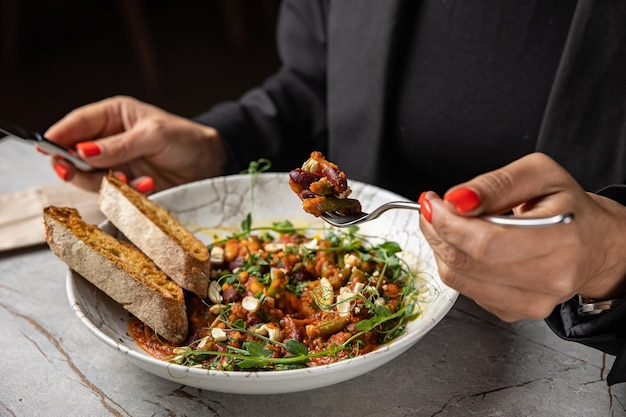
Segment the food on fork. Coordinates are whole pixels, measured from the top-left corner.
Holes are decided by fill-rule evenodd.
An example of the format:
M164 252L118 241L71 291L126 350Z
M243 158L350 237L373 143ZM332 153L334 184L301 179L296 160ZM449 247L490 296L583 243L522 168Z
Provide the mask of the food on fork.
M303 210L319 218L324 212L339 212L343 214L359 213L362 209L359 200L347 198L351 193L345 173L339 169L337 165L325 159L322 153L318 151L313 151L308 160L303 163L302 167L289 172L289 183L292 190L299 196L303 203Z
M173 343L180 343L186 338L188 331L188 322L183 290L162 271L143 253L131 244L119 240L95 226L86 223L75 208L49 206L44 209L44 222L47 241L53 253L71 268L113 299L164 338Z
M104 178L101 186L98 204L101 211L116 228L129 240L149 257L161 269L174 281L183 288L196 294L201 298L205 298L208 293L210 267L209 252L206 246L190 231L181 224L164 208L133 189L114 175L110 174Z

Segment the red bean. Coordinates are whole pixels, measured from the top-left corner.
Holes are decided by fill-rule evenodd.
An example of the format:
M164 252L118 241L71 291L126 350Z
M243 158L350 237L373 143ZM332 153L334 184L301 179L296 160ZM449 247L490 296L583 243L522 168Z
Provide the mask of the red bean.
M289 172L290 179L300 186L304 189L308 189L311 183L318 181L320 178L320 176L303 170L299 168L293 170Z
M338 169L334 167L329 165L325 165L323 169L324 175L337 193L341 193L346 191L348 187L347 186L347 180L344 174Z

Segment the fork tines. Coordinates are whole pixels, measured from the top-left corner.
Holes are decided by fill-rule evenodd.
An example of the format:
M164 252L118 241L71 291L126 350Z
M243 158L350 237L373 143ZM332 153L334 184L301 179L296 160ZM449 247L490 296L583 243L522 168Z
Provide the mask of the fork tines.
M330 217L337 218L346 216L346 214L340 211L332 211L330 212L326 212Z

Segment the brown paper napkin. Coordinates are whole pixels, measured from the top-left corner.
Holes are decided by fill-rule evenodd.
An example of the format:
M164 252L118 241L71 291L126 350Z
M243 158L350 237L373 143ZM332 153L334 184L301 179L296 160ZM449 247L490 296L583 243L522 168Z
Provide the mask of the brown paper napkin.
M4 251L21 248L46 242L42 216L43 208L51 205L73 207L77 209L85 221L94 224L102 222L105 218L99 210L97 204L98 193L84 191L70 184L64 183L60 183L31 188L26 190L0 195L0 251Z

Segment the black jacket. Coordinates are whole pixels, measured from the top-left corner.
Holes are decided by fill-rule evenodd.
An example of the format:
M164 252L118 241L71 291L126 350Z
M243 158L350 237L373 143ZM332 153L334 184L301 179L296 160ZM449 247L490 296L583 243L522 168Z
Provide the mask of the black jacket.
M391 98L388 87L399 52L395 47L404 22L403 13L411 0L387 0L295 1L285 0L282 6L278 29L278 46L283 65L277 74L266 81L262 87L252 90L238 101L221 104L196 119L217 129L231 148L229 173L246 168L249 161L264 157L269 158L277 170L288 170L307 158L311 150L321 150L354 179L376 184L380 176L380 159L385 131L386 113ZM566 168L585 189L594 191L612 185L605 193L625 204L626 189L618 185L626 183L626 23L626 2L619 0L579 0L542 122L536 149L549 155ZM624 351L626 312L626 302L621 308L580 324L574 313L576 300L571 300L553 313L548 320L549 325L561 337L583 343L618 356L607 380L609 384L626 381L626 355Z

